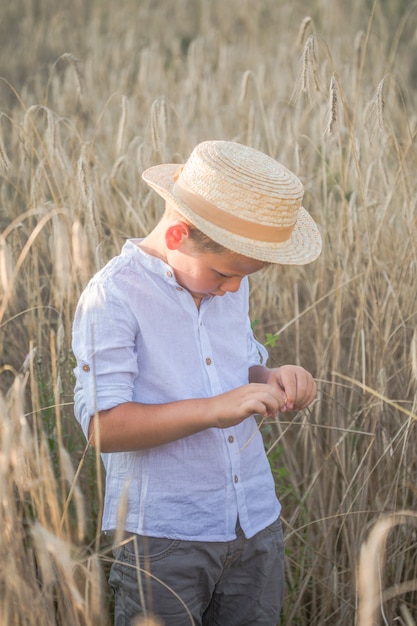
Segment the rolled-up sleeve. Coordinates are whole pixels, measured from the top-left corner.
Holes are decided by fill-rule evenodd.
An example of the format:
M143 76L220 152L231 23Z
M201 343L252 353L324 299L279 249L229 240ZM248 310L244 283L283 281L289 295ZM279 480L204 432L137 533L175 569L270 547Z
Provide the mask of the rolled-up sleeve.
M268 358L268 353L266 349L260 342L256 340L253 334L251 327L250 320L248 319L247 337L248 345L248 360L249 368L256 365L266 365Z
M117 290L106 289L102 284L91 282L84 292L79 302L74 319L72 348L76 359L75 373L77 381L75 392L75 415L86 434L91 416L98 411L105 410L132 400L135 380L138 373L135 338L139 331L136 318L126 305L126 298L118 297Z

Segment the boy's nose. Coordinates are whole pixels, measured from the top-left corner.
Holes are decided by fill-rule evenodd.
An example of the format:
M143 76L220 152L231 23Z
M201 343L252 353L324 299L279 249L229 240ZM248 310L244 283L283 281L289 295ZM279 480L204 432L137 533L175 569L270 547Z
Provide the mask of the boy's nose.
M238 277L230 277L223 281L220 287L223 291L228 292L234 292L238 291L242 279Z

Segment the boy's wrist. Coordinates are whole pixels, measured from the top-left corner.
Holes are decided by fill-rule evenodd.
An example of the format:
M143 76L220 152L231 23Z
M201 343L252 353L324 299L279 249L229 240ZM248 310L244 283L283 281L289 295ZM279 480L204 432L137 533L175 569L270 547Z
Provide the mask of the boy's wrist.
M205 428L218 428L219 426L218 396L212 396L214 397L207 398L204 413Z
M256 365L249 368L249 382L254 383L267 383L270 375L271 370L265 366L261 365Z

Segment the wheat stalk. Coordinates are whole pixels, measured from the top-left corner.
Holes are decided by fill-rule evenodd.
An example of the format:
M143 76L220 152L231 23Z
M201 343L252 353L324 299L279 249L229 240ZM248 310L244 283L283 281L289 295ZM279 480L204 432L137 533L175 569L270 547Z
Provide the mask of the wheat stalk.
M335 124L337 123L337 111L338 103L337 82L334 73L331 78L329 92L329 114L328 123L325 131L325 135L330 136L333 134Z
M385 558L385 547L389 533L395 526L412 522L417 523L417 516L414 512L404 511L391 515L387 515L383 517L375 524L366 541L362 543L358 565L357 584L359 600L358 605L358 626L368 626L379 621L377 614L383 610L382 605L384 597L381 581ZM417 581L410 581L414 583L410 588L416 589ZM397 595L398 589L393 592ZM389 589L387 596L391 595Z
M305 38L306 33L308 28L313 22L312 18L310 16L306 16L302 21L300 25L297 37L297 48L302 48L304 44Z

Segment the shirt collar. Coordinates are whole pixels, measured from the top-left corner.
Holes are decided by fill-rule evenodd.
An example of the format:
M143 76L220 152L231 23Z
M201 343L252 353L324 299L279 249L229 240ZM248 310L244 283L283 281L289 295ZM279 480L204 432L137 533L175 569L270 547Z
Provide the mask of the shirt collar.
M160 276L168 282L175 281L175 274L173 268L163 260L146 252L138 244L144 239L138 238L127 240L122 249L122 253L133 257L136 255L140 255L141 259L140 264L150 271Z

